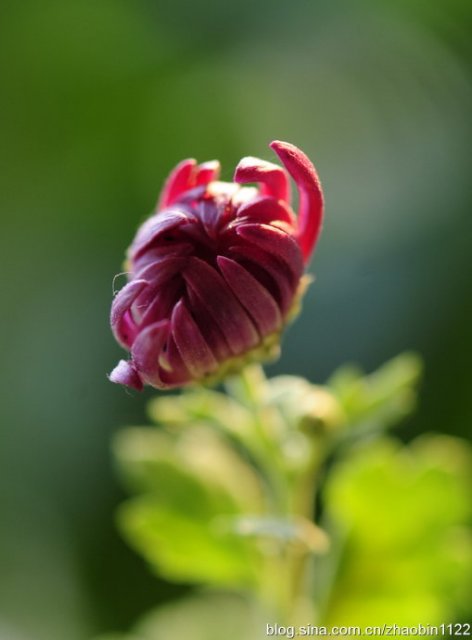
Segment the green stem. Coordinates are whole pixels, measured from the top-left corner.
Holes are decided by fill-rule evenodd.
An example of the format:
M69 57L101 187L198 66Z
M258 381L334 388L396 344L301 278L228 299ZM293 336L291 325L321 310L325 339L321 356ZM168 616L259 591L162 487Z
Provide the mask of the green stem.
M312 521L316 487L316 482L320 467L324 459L325 443L322 438L317 442L311 440L311 457L304 470L295 474L283 457L283 448L275 435L272 410L277 413L276 418L282 420L282 416L274 406L270 407L267 402L267 381L260 366L250 365L228 384L230 393L253 413L254 439L252 452L270 490L269 516L278 519L283 519L291 523L300 518ZM286 625L299 623L303 619L313 619L313 586L308 569L312 563L312 555L309 549L293 541L276 543L264 555L264 564L260 579L260 597L274 609L279 623ZM287 433L296 428L294 425L287 425Z

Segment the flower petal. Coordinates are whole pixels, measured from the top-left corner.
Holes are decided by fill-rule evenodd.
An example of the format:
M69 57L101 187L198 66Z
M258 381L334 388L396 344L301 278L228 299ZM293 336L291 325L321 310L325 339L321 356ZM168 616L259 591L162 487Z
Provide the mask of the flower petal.
M139 391L143 390L143 383L138 373L134 367L133 364L124 360L120 360L118 364L108 376L109 380L114 383L124 385L135 389Z
M187 190L189 186L192 174L197 164L195 159L186 159L179 163L170 174L165 183L157 206L157 211L164 209L176 201L180 194Z
M309 159L303 152L293 145L283 141L274 141L269 145L277 154L292 177L296 184L299 192L299 204L297 237L305 262L307 262L316 242L321 229L323 213L323 194L317 172Z
M126 348L130 347L135 337L137 329L129 312L131 306L135 300L149 283L143 279L139 279L128 283L121 289L113 300L110 317L110 322L113 334L120 345Z
M191 254L194 250L194 245L189 242L178 242L167 245L159 246L147 250L136 259L130 262L131 270L132 273L135 278L141 277L142 270L146 268L151 264L172 257L183 257Z
M271 294L243 267L235 261L220 255L217 259L218 265L226 281L239 301L247 311L255 323L263 337L274 331L281 326L282 320L281 314L278 306Z
M175 242L174 231L184 224L189 222L192 217L186 212L176 209L170 209L158 214L151 216L140 228L128 252L128 257L133 260L136 261L143 252L150 248L150 245L159 240L163 240L165 245L170 242Z
M182 358L175 343L175 341L171 331L170 330L167 339L162 348L159 358L159 363L161 367L161 377L163 371L173 372L181 370L185 372L186 378L191 377L183 362Z
M167 338L169 330L169 323L166 319L150 325L139 332L132 346L131 352L135 367L143 381L158 388L163 388L163 384L160 376L159 357L163 346Z
M259 343L259 335L254 325L241 305L237 300L221 275L210 265L196 257L191 257L183 276L186 281L209 312L222 331L233 353L238 355Z
M213 181L218 179L220 171L220 163L216 160L203 163L199 165L195 173L194 184L191 186L197 186L206 185Z
M195 293L192 288L188 287L187 291L188 307L192 315L197 323L204 338L214 354L219 361L223 361L233 355L222 330L217 323L212 315L199 297Z
M263 224L241 224L236 230L238 235L245 240L253 243L264 250L273 255L283 262L293 275L295 279L299 279L303 271L303 260L300 248L292 236L281 230L269 225Z
M172 335L185 365L194 378L198 378L217 369L218 363L203 337L197 325L188 311L182 299L181 299L174 308L171 319L171 325Z
M238 219L247 217L250 222L258 222L270 224L276 221L284 222L292 226L296 226L296 219L288 205L284 202L280 200L276 200L272 197L263 197L265 196L254 199L238 208L237 215Z
M144 327L169 317L174 307L182 292L183 282L180 277L174 277L162 286L154 286L154 284L146 289L141 296L137 299L132 308L133 315L139 323L139 330L142 330Z
M277 165L254 157L245 157L238 163L234 176L234 181L240 184L255 182L261 184L261 191L262 195L268 195L286 202L290 203L290 185L288 177L285 171Z
M273 256L254 245L246 244L242 245L234 245L229 247L228 252L246 267L271 294L278 303L281 309L283 316L288 311L292 303L298 282L294 281L293 275L284 267L283 263L279 261Z
M218 179L220 170L220 163L216 160L203 163L197 166L195 159L187 159L178 164L167 180L162 191L156 211L161 211L174 203L186 192L200 186L205 186L211 182Z
M136 274L136 278L144 280L152 284L152 286L160 286L184 268L187 262L187 258L170 255L171 256L156 260L147 265Z

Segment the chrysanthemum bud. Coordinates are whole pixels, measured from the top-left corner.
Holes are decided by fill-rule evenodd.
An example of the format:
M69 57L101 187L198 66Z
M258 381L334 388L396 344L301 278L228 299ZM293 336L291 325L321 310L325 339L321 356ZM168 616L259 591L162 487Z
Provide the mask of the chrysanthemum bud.
M162 389L182 386L195 381L211 379L238 368L247 361L269 357L278 347L281 330L292 315L304 286L303 272L320 231L323 207L321 187L314 166L301 151L289 143L277 141L270 144L299 188L299 209L297 217L290 208L290 186L288 173L277 165L252 157L243 158L236 169L233 183L218 182L219 164L216 160L199 165L193 160L185 160L176 167L166 182L155 213L140 227L128 251L128 282L115 297L111 312L111 326L117 341L132 354L129 361L121 361L109 376L111 381L140 389L146 384ZM257 183L257 187L240 186L247 183Z

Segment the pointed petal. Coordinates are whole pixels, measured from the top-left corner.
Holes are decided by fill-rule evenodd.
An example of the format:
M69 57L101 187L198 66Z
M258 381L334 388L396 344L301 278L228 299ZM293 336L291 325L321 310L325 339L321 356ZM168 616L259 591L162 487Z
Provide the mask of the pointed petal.
M234 181L240 184L252 182L261 183L261 195L268 195L286 202L290 203L290 185L288 177L285 171L277 165L254 157L245 157L239 163L236 169L234 177Z
M173 255L157 260L147 265L136 274L136 278L144 280L148 282L153 286L160 286L184 268L187 262L187 257L177 257Z
M168 388L172 388L188 384L193 381L193 377L185 366L180 353L175 343L174 338L170 332L166 345L167 345L166 352L161 355L161 365L160 376L162 381Z
M181 299L176 305L172 314L171 321L172 334L183 361L186 367L194 378L199 378L205 374L216 370L219 365L203 337L197 325Z
M220 169L220 165L218 161L209 161L198 165L194 159L187 159L178 164L170 175L165 184L158 203L157 210L158 212L173 204L186 192L200 186L204 186L213 181L218 179Z
M220 328L211 314L201 300L189 286L187 291L188 307L191 313L198 325L202 334L210 348L220 362L228 358L233 355L222 330Z
M284 222L292 226L296 226L296 219L288 205L284 202L280 200L276 200L271 197L260 197L245 204L238 209L237 214L237 219L247 217L250 222L258 222L270 224L276 221Z
M194 186L206 185L211 182L218 179L220 172L220 163L216 160L210 161L200 164L197 169L194 182Z
M157 207L157 211L164 209L176 201L181 194L189 188L192 174L193 173L197 163L194 159L186 159L178 164L171 173L167 179L162 190Z
M153 324L140 331L133 344L131 351L134 365L142 380L147 383L158 388L163 388L163 384L160 377L159 358L162 348L167 338L169 329L169 322L164 320Z
M129 348L134 340L137 329L129 313L130 308L135 300L148 284L146 280L140 279L127 283L118 293L114 299L112 305L110 319L111 328L114 335L119 344L125 348Z
M133 315L138 314L140 332L144 327L156 322L170 317L172 310L180 296L184 284L180 278L174 277L163 286L150 287L143 292L143 299L141 302L141 297L137 299L132 309ZM149 296L147 295L149 290Z
M108 377L111 382L124 385L135 389L139 391L143 390L143 383L138 373L131 363L121 359L118 364L109 375Z
M317 173L312 163L305 154L292 144L280 141L273 141L269 146L275 151L295 182L299 192L298 230L297 237L305 262L307 262L314 247L321 229L323 213L323 194Z
M182 358L178 349L171 331L169 331L169 334L159 357L159 363L161 367L161 378L164 371L174 374L180 375L184 375L187 379L191 379L191 375L183 362Z
M207 236L213 239L216 239L218 225L221 221L220 217L221 209L211 200L202 199L198 204L198 215L201 221Z
M300 248L292 236L281 230L269 225L263 224L242 224L237 229L237 234L242 238L256 245L281 260L291 272L295 278L300 278L303 271L303 260Z
M226 281L239 301L247 311L260 331L261 337L264 337L281 326L282 319L279 307L269 292L243 267L235 261L220 255L217 259L218 265Z
M194 245L189 242L177 242L169 245L153 247L152 249L148 249L137 258L131 262L131 266L134 277L140 277L142 270L151 264L166 258L175 257L184 257L194 252Z
M267 290L271 293L278 303L284 316L288 310L292 303L298 280L295 281L292 274L273 256L254 245L250 245L247 243L243 245L234 245L228 248L228 252L240 262L243 261L243 266L247 265L250 270Z
M132 260L137 260L142 253L158 240L162 240L166 245L170 240L173 244L176 240L175 231L181 226L187 223L194 218L185 212L177 209L169 209L159 214L151 216L140 228L128 252L128 257Z
M223 333L233 353L237 355L258 344L259 340L259 335L254 325L241 305L237 300L225 281L215 268L195 257L190 257L187 269L183 272L183 277L214 319Z

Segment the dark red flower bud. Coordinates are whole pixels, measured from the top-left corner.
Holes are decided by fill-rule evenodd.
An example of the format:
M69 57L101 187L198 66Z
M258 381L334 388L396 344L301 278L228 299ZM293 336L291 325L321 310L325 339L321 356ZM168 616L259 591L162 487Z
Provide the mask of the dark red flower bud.
M156 211L139 229L128 251L128 282L115 297L111 313L111 326L117 341L132 354L129 361L121 361L110 375L110 380L139 389L147 384L161 389L182 386L195 381L212 379L239 368L247 361L267 358L277 350L281 331L292 315L304 288L303 272L317 239L322 222L323 200L319 179L311 162L299 149L288 143L277 141L270 144L299 188L299 216L291 210L289 177L284 169L272 163L249 157L242 159L236 169L233 183L218 182L219 163L215 161L199 165L193 160L185 160L176 167L166 182ZM257 187L239 186L247 183L257 183Z

